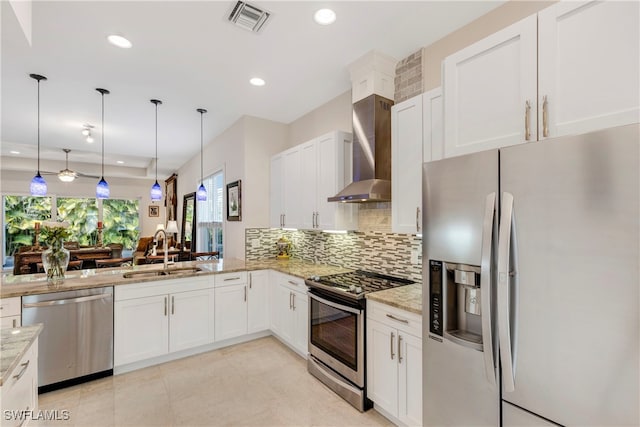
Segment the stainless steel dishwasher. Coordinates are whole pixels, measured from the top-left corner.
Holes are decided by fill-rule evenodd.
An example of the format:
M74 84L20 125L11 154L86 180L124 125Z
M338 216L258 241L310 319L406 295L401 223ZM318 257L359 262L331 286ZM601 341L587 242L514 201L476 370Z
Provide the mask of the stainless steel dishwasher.
M88 289L27 296L22 297L22 325L44 323L44 328L39 338L38 384L40 393L101 377L113 374L113 287Z

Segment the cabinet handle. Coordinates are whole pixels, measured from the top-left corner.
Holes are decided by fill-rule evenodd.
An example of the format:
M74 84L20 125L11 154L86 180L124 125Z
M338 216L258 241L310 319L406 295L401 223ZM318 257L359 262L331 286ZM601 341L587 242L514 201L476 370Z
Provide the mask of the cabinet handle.
M293 295L291 291L290 293L290 298L289 303L290 303L289 307L291 311L292 308L292 295Z
M14 319L12 321L12 327L15 328L17 327L17 321L18 320Z
M167 316L167 303L168 305L167 297L164 297L164 315Z
M175 311L175 298L173 295L171 298L171 314L174 315Z
M420 232L419 217L420 212L420 208L418 206L416 209L416 226L417 232Z
M295 295L296 297L295 293L292 293L292 301L293 299L292 308L294 312L296 310L295 301Z
M394 315L390 314L387 313L386 316L387 317L394 320L407 324L410 322L408 320L396 317Z
M530 127L530 118L531 104L529 100L526 100L525 107L525 141L529 141L531 136Z
M30 363L30 360L25 361L27 362L21 364L22 368L20 372L16 375L13 377L15 381L17 381L23 376L27 369Z
M247 300L247 286L245 286L244 289L244 302L248 301Z
M547 137L549 136L548 117L548 104L547 95L543 96L543 137Z
M397 348L398 356L398 360L399 364L401 364L403 359L401 353L401 349L402 337L399 333L398 335L398 350Z
M238 280L241 278L239 277L234 277L230 278L226 278L222 280L224 281L229 281Z
M285 227L286 223L286 214L283 214L282 226Z
M299 285L297 282L289 280L288 283L296 286L300 286Z
M390 352L391 360L394 360L395 355L394 352L394 341L395 335L392 331L391 333L390 338Z
M249 287L251 290L252 286L252 275L253 274L249 273Z

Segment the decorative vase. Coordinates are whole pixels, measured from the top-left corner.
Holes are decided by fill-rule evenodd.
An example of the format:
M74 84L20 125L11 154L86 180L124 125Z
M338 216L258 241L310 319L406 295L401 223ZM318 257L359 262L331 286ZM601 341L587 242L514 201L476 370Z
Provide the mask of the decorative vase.
M43 251L42 256L43 268L47 275L48 280L54 283L58 283L63 281L66 270L70 260L70 252L63 246L62 242L56 242L47 249Z

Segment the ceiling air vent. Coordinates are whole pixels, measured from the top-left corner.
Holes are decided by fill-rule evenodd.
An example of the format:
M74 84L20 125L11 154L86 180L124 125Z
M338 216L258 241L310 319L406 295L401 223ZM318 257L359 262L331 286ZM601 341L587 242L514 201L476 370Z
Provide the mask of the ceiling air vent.
M228 18L228 20L242 28L256 33L260 31L271 14L254 6L241 1L238 1Z

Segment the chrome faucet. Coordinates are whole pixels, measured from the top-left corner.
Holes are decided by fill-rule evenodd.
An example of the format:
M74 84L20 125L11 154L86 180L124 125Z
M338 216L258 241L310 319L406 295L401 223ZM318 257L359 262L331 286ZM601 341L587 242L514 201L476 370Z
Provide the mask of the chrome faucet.
M168 242L167 235L164 229L160 229L155 232L155 233L153 237L153 242L157 247L157 237L159 233L163 233L163 251L164 255L163 264L165 271L168 267Z

